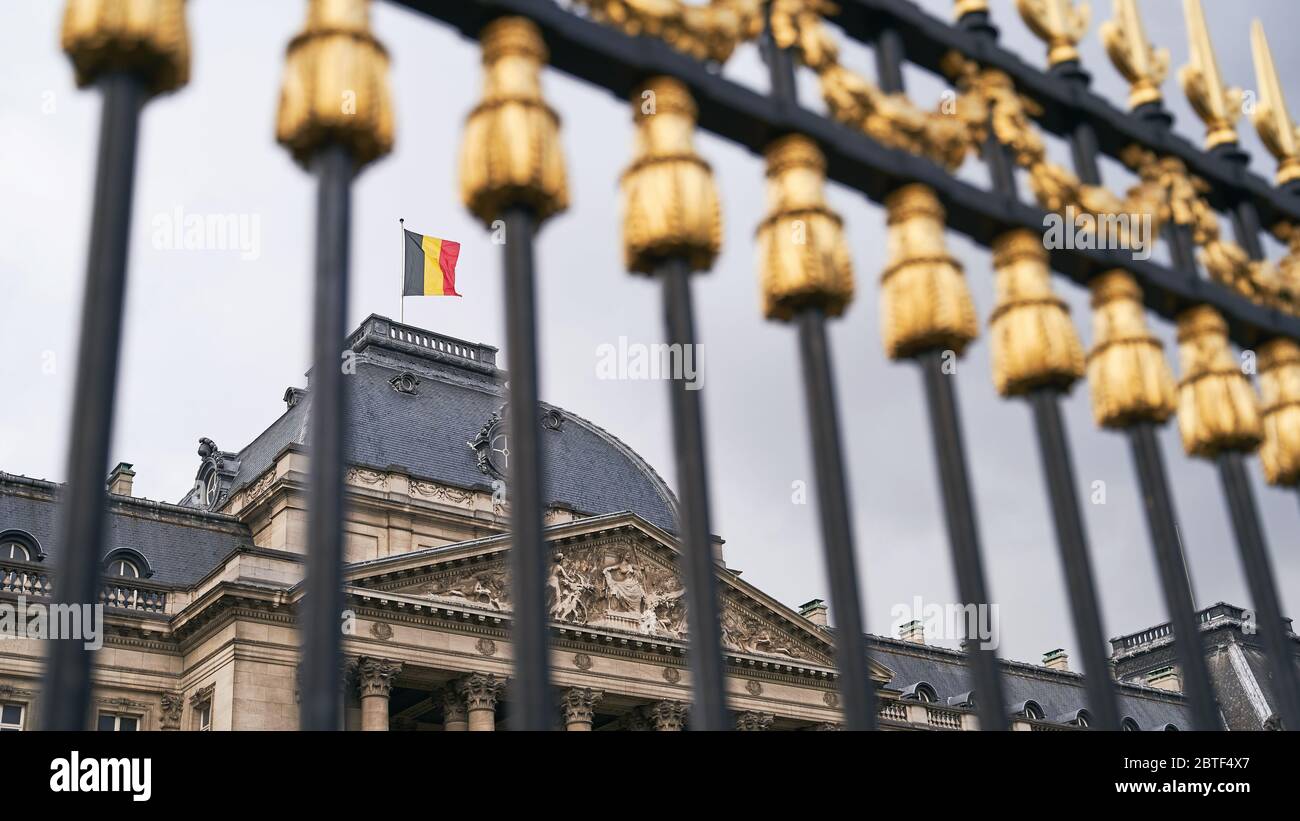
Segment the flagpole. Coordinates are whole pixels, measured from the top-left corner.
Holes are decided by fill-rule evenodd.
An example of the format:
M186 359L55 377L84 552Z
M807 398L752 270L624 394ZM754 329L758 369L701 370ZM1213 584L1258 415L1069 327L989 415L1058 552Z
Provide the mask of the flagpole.
M402 235L402 264L399 268L399 321L404 325L404 297L403 293L405 285L405 269L404 265L405 245L405 241L404 218L399 218L399 225Z

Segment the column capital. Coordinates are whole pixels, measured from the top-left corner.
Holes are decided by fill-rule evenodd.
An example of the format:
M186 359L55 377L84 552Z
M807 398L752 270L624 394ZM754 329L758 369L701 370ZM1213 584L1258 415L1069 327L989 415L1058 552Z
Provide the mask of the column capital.
M663 700L650 705L643 706L640 710L656 731L679 731L685 729L688 711L688 705L684 702L673 700Z
M444 724L458 722L462 723L467 721L467 713L466 700L454 681L442 690L444 717Z
M593 720L595 706L602 700L604 692L587 687L574 687L565 689L561 693L560 702L564 723L583 722L590 724Z
M393 679L399 674L402 668L401 662L386 659L363 656L357 660L356 671L358 690L362 697L373 696L382 696L387 697L391 691Z
M475 672L465 676L455 682L455 688L465 701L465 705L468 710L494 710L506 680L496 674Z
M762 731L769 730L774 720L774 714L754 711L745 711L736 715L736 729L740 731Z

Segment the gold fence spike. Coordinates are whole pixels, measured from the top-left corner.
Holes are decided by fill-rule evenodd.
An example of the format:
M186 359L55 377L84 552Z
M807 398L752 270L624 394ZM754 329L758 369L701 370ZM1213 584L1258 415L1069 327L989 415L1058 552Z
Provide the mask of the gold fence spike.
M1206 127L1206 148L1211 149L1220 145L1233 144L1239 140L1234 127L1242 112L1243 95L1241 89L1225 87L1216 60L1200 0L1184 0L1185 15L1189 34L1190 62L1181 68L1179 74L1180 81L1189 102Z
M151 93L157 94L176 90L189 82L190 52L183 0L67 0L62 23L61 45L73 62L77 85L82 88L91 85L103 74L114 71L130 71L143 77Z
M1087 1L1075 5L1074 0L1015 0L1021 17L1034 34L1048 45L1048 65L1052 66L1079 60L1079 53L1076 47L1086 33L1090 22L1091 10Z
M1137 9L1136 0L1114 0L1114 19L1101 23L1100 33L1107 52L1114 66L1130 84L1129 107L1133 109L1162 100L1160 88L1167 76L1170 62L1170 52L1165 48L1156 49L1148 40Z
M693 141L697 110L688 89L674 78L658 76L635 88L631 99L637 130L633 160L622 176L624 258L628 270L651 275L659 262L670 257L684 257L695 271L709 270L720 249L722 230L719 199L710 167L696 152Z
M1171 368L1164 354L1162 342L1149 331L1143 304L1141 288L1131 274L1121 269L1114 269L1094 277L1090 282L1093 336L1093 344L1087 356L1087 381L1090 388L1093 413L1097 424L1104 428L1124 428L1140 422L1163 423L1174 413L1176 398L1176 390Z
M491 225L509 205L526 205L534 210L539 221L567 209L569 196L557 114L546 103L541 92L540 75L548 53L538 28L532 21L522 17L500 17L484 27L480 35L484 73L484 97L467 118L460 156L461 198L468 209L486 225Z
M1257 351L1264 437L1259 453L1266 479L1270 484L1286 486L1300 485L1300 345L1291 339L1277 338L1261 345Z
M1300 179L1300 130L1291 118L1262 23L1257 19L1252 22L1251 41L1259 94L1252 120L1263 143L1278 162L1276 184L1281 185Z
M1179 382L1178 421L1184 447L1189 455L1211 458L1223 451L1251 451L1258 445L1262 435L1258 398L1229 345L1226 322L1216 309L1207 305L1198 305L1182 311L1176 319L1182 376Z
M828 207L824 199L825 159L815 142L801 135L789 135L773 141L765 150L767 185L768 212L756 231L759 270L764 314L771 319L790 320L799 311L808 308L819 309L829 316L838 316L852 300L854 289L852 265L840 216Z
M332 143L347 146L359 168L391 152L394 138L393 108L388 81L389 58L385 48L372 34L369 23L369 0L310 0L304 29L292 39L288 48L277 121L277 140L289 149L296 161L305 168L319 148Z
M1084 355L1078 335L1070 319L1068 306L1052 291L1048 258L1041 235L1028 229L1014 229L997 237L993 244L997 299L989 321L993 380L998 393L1005 397L1022 395L1037 388L1052 387L1066 390L1084 373Z
M886 198L888 230L888 262L881 276L881 317L882 339L886 354L892 359L908 358L930 350L954 350L959 356L978 333L977 318L961 265L948 251L944 235L945 212L934 191L923 184L910 184L897 189Z

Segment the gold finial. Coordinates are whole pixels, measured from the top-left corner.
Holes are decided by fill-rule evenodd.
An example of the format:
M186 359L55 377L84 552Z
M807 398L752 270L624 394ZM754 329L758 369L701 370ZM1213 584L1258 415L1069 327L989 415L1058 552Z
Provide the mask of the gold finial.
M1237 143L1238 139L1234 126L1241 115L1243 98L1241 89L1225 87L1217 64L1200 0L1184 0L1185 15L1188 27L1191 61L1180 69L1179 78L1188 100L1206 127L1206 148L1211 149L1221 145Z
M987 13L989 10L987 0L954 0L954 19L960 20L964 16L974 13Z
M1259 452L1267 482L1276 485L1293 486L1300 485L1300 345L1291 339L1279 338L1261 345L1258 350L1259 381L1261 390L1264 439Z
M854 288L852 266L839 215L829 208L824 200L825 158L815 143L803 135L790 135L773 141L765 150L767 185L768 213L757 229L757 248L764 313L767 318L788 320L805 307L818 309L837 317L852 300Z
M1129 108L1133 109L1163 99L1159 88L1167 76L1170 60L1169 50L1163 48L1157 49L1148 41L1134 0L1114 0L1114 19L1101 24L1100 33L1109 57L1116 68L1130 84Z
M1256 77L1259 88L1259 98L1252 118L1260 138L1279 163L1276 178L1277 185L1281 185L1300 179L1300 130L1291 119L1262 23L1257 19L1252 22L1251 38Z
M183 0L67 0L61 31L62 47L73 62L77 85L82 88L91 85L103 74L113 71L132 71L144 78L151 93L159 94L180 88L188 82L190 55Z
M945 212L934 191L922 184L910 184L895 190L885 200L888 217L888 262L881 276L881 334L886 354L892 359L908 358L930 350L954 350L959 356L978 333L976 314L960 263L948 252L944 235Z
M1178 422L1185 450L1191 456L1212 457L1223 451L1250 451L1259 444L1262 434L1257 396L1230 348L1225 320L1217 310L1206 304L1184 310L1176 319L1182 376L1179 383Z
M693 140L697 109L685 85L670 77L656 77L636 88L630 98L637 127L634 158L620 180L624 207L623 231L625 264L631 271L652 274L657 263L669 257L684 257L696 271L709 269L720 249L722 231L719 200L710 167L695 151Z
M1091 11L1088 2L1081 2L1076 6L1073 0L1015 0L1021 17L1035 35L1048 44L1048 64L1052 66L1080 59L1076 46L1087 32Z
M1124 428L1139 422L1163 423L1174 413L1176 395L1174 379L1160 340L1149 331L1144 311L1141 288L1133 277L1123 269L1113 269L1097 276L1090 281L1093 335L1094 342L1087 359L1087 381L1090 387L1093 412L1097 425L1106 428Z
M288 148L299 165L307 166L318 149L329 143L344 144L351 152L358 168L391 152L394 136L393 110L387 76L389 61L386 50L369 29L369 0L311 0L304 29L289 43L277 120L277 140Z
M1025 229L1014 229L995 238L993 247L997 300L989 322L993 379L997 392L1003 396L1017 396L1042 387L1068 388L1084 373L1084 358L1081 343L1071 322L1067 305L1052 292L1048 259L1041 234Z
M562 211L568 206L567 178L559 135L559 118L542 97L540 80L541 66L549 57L539 29L532 21L522 17L502 17L485 26L480 35L484 73L484 98L467 118L460 158L461 194L465 206L486 225L491 225L509 205L524 205L533 208L539 221Z

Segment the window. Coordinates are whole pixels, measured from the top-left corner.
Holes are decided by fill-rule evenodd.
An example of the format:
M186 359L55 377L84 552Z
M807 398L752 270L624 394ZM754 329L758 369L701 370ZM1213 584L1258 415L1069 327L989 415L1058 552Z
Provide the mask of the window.
M1025 703L1021 713L1024 718L1031 720L1043 720L1045 716L1043 709L1038 703L1031 700Z
M1121 723L1121 730L1127 732L1135 732L1140 731L1140 727L1136 721L1130 717L1124 717Z
M0 731L20 731L24 729L23 721L25 713L25 705L14 703L4 703L0 705Z
M110 577L131 578L140 578L140 572L138 567L132 560L121 558L115 558L108 564L107 573Z
M1081 728L1086 728L1090 727L1090 715L1087 710L1079 710L1071 724Z
M24 561L30 561L30 555L26 546L20 542L14 541L7 541L0 545L0 558Z
M1175 724L1169 723L1162 727L1163 731L1179 731L1179 729Z
M201 704L196 708L195 719L195 730L203 732L211 730L211 701Z
M0 560L9 560L30 562L41 561L44 556L43 552L34 537L22 530L5 530L0 532Z
M139 716L111 713L100 713L97 727L98 731L139 731Z
M917 700L923 703L933 703L937 701L937 697L933 689L927 685L923 685L917 688L916 693Z

